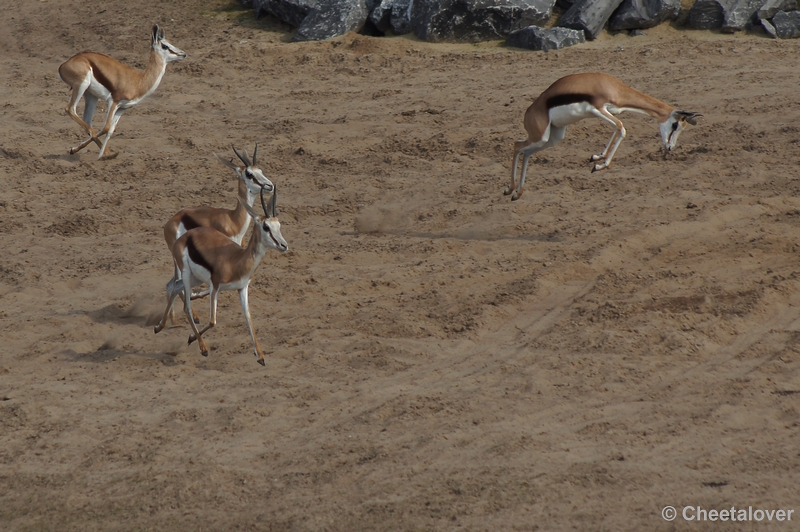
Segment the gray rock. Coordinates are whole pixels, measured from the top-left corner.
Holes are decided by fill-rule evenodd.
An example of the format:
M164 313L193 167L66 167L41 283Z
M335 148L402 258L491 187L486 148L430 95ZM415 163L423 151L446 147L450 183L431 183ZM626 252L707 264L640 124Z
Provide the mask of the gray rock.
M667 21L676 19L680 13L681 7L680 0L623 0L619 7L613 13L608 22L608 29L614 31L622 30L645 29L650 28Z
M724 21L721 30L727 33L752 28L756 19L755 15L762 4L764 0L736 0L729 9L724 9Z
M697 0L690 9L686 21L687 26L696 29L716 29L721 28L725 20L725 10L730 8L734 0Z
M583 31L579 30L557 27L546 29L535 26L530 26L525 28L511 32L508 37L506 43L509 46L534 50L540 50L545 51L556 50L577 44L585 42L585 36Z
M401 35L411 33L412 29L411 24L411 17L413 2L413 0L394 0L390 17L390 26L394 34Z
M592 40L596 38L602 30L613 13L621 4L623 0L578 0L561 16L558 22L558 26L580 30L584 30L587 38Z
M389 21L394 0L383 0L371 8L367 6L369 13L368 19L379 31L384 32L388 31L390 29L390 25Z
M254 1L252 0L239 0L239 1L243 6L244 7L248 8L252 8L253 6Z
M766 19L770 19L775 16L778 12L785 11L797 11L797 0L767 0L756 13L756 18L760 20Z
M774 38L778 38L776 30L774 26L765 18L760 21L767 34Z
M359 30L363 27L368 15L365 0L319 0L299 26L293 41L311 41L322 40Z
M411 10L411 28L420 39L428 41L460 40L473 42L494 39L503 38L513 31L526 26L543 24L550 18L555 0L413 0Z
M265 14L273 16L279 20L294 27L299 27L312 10L317 4L319 0L253 0L253 5L255 12L255 17L258 18Z
M564 11L568 10L575 2L577 0L556 0L556 7Z
M368 4L368 10L370 10L369 20L373 23L378 30L385 33L390 30L396 35L406 34L411 32L411 14L412 0L381 0L374 8L370 9Z
M775 29L777 37L783 39L800 38L800 12L796 11L790 12L779 12L772 18L771 22Z
M689 27L696 29L716 29L721 28L723 32L733 32L752 28L757 20L756 13L763 4L763 0L697 0L689 11L686 22Z

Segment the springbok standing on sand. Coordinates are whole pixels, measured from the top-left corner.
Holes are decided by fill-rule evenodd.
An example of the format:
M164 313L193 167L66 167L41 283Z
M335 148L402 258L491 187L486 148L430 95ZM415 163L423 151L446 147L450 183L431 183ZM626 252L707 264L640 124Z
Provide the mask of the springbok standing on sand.
M626 135L626 131L621 121L613 115L626 111L650 115L658 121L664 147L669 153L675 146L678 138L686 123L696 125L696 118L703 116L698 113L677 110L669 105L629 87L616 78L604 73L583 73L565 76L556 81L539 96L527 110L524 117L524 125L529 138L515 142L511 184L504 191L505 195L512 194L512 201L522 196L529 159L535 153L557 144L564 139L566 126L587 118L598 117L614 126L614 131L602 154L591 156L591 162L604 159L603 163L594 165L592 172L608 168L619 145ZM517 171L519 159L522 154L523 160L521 176L517 184Z
M199 227L209 227L218 231L237 244L241 243L250 224L251 216L245 205L252 207L256 197L263 192L273 192L274 186L270 180L265 177L262 170L256 166L257 162L258 143L254 150L252 163L246 150L239 151L232 146L234 152L242 162L241 166L214 154L222 163L234 170L238 178L238 200L234 209L228 209L203 206L184 209L176 213L163 227L165 241L170 252L178 238L190 230ZM176 265L173 278L170 283L176 282L181 276L181 272ZM208 290L192 294L192 300L208 295ZM170 317L174 323L174 317L171 311ZM199 322L195 316L195 323Z
M254 347L254 353L260 365L265 365L265 359L257 340L251 321L248 298L249 283L262 258L270 247L284 253L289 248L281 233L280 223L276 215L276 187L273 191L270 214L261 191L261 203L266 217L260 218L249 205L245 207L255 222L253 232L247 247L242 247L217 230L207 227L199 227L188 231L175 242L172 253L176 268L181 271L181 279L170 281L167 286L168 301L163 317L154 330L155 334L162 330L176 298L182 291L184 296L184 309L193 331L188 340L189 345L197 339L202 356L208 356L208 348L202 337L205 332L215 326L218 295L221 290L237 290ZM210 286L210 322L200 330L194 321L191 306L192 287L206 283Z
M152 49L146 69L140 72L106 55L92 52L81 52L70 58L59 67L59 77L72 88L71 97L66 110L69 115L90 134L90 137L77 146L70 149L70 154L76 153L94 141L100 148L100 155L98 159L113 159L117 154L108 150L107 145L123 112L139 103L156 90L164 74L167 63L184 59L187 54L169 43L165 38L164 31L155 24L152 35ZM91 125L92 119L99 99L106 101L108 108L104 127L98 135ZM77 103L82 96L86 99L82 119L76 112ZM101 143L98 138L106 134L105 140Z

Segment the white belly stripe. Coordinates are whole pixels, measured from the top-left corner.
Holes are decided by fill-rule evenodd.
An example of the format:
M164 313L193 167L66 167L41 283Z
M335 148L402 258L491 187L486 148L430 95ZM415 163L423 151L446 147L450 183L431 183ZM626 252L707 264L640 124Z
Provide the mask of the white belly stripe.
M549 116L551 124L556 127L563 127L577 122L583 119L596 116L596 108L587 102L580 102L554 107L549 110Z
M111 93L100 83L96 79L93 75L91 70L88 75L86 76L90 78L90 83L88 89L89 92L99 98L105 101L109 101L111 98Z

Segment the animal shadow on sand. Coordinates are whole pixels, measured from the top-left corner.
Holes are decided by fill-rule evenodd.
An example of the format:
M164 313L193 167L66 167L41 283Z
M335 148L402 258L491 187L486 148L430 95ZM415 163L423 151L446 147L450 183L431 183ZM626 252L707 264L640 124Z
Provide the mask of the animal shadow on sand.
M124 309L115 304L110 304L96 310L88 311L75 311L90 317L95 323L107 323L123 325L134 325L142 327L152 327L160 319L160 311L154 309L151 302L142 299L134 302ZM70 349L61 352L66 356L76 361L107 362L123 356L132 356L159 360L167 365L176 364L177 348L166 352L150 353L124 349L120 347L122 341L112 336L105 341L99 348L91 352L83 353Z

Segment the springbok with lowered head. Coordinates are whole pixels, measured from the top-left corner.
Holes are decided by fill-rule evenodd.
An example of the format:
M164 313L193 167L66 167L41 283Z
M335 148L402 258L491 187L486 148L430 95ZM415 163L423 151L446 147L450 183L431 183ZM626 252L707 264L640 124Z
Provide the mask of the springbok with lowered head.
M696 125L696 119L702 114L678 110L665 103L631 88L612 76L602 73L583 73L565 76L556 81L539 96L527 110L524 117L524 125L529 138L515 142L511 184L505 189L504 194L512 194L512 201L522 196L529 159L535 153L559 143L563 140L567 126L587 118L595 117L610 123L615 130L601 155L593 155L590 160L597 161L604 159L602 163L594 165L592 172L608 168L618 147L626 134L623 124L615 115L627 111L649 115L658 121L664 149L668 152L673 150L686 123ZM521 179L517 183L517 169L520 156L523 156Z
M164 74L167 63L184 59L187 54L171 44L166 40L164 32L156 24L152 31L151 45L152 51L146 68L142 73L106 55L93 52L81 52L70 58L59 67L59 77L71 87L71 98L65 111L91 136L79 145L70 149L70 154L76 153L94 141L100 148L100 155L97 159L111 159L118 155L107 148L110 139L123 112L139 103L156 90ZM107 113L104 126L98 135L91 125L99 98L107 103ZM82 96L86 100L82 118L76 112L77 103ZM105 134L105 139L102 143L98 138Z
M172 255L177 269L181 271L181 279L171 280L167 286L168 301L163 317L154 330L155 334L162 330L176 298L182 292L184 297L184 309L193 331L188 340L189 345L197 339L202 356L208 356L208 348L201 335L215 326L218 295L221 290L237 290L259 364L265 365L265 358L256 338L249 311L248 290L251 278L266 252L271 248L285 253L289 248L282 235L276 209L276 191L274 187L270 213L264 200L262 188L261 201L265 217L259 217L250 206L245 206L255 223L252 235L246 247L242 247L220 232L209 227L199 227L190 230L177 239L172 249ZM205 283L209 285L210 299L210 322L200 330L194 321L191 306L192 293L191 288Z

